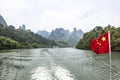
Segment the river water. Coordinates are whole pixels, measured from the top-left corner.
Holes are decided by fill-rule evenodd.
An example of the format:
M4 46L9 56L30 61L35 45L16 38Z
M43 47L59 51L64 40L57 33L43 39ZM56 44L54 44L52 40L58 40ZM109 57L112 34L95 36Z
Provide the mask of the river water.
M99 55L95 54L91 51L87 50L80 50L73 48L44 48L40 49L22 49L8 50L4 50L0 51L0 80L109 80L109 54ZM120 52L112 52L112 80L120 80Z

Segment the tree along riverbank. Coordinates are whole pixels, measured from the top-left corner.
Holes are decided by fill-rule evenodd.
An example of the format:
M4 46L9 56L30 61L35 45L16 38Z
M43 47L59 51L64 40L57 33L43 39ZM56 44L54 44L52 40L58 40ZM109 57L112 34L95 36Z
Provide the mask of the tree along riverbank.
M92 30L88 32L85 33L82 40L81 38L76 47L76 48L81 49L90 49L90 40L98 37L104 33L108 31L110 31L111 35L110 33L111 39L111 50L114 51L120 51L120 27L117 28L113 26L109 25L107 27L103 28L101 26L97 26Z
M20 29L15 29L15 27L11 25L9 26L4 26L0 24L0 50L3 49L9 49L24 48L38 48L49 47L58 46L58 44L53 40L49 40L45 38L44 38L41 36L32 32L33 31Z

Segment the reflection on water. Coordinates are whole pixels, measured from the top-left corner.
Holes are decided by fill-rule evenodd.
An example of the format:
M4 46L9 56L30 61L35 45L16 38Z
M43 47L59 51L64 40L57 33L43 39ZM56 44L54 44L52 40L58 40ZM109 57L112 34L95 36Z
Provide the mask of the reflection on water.
M44 48L42 49L24 49L8 50L0 51L0 80L109 80L109 54L101 55L97 55L90 51L83 50L79 50L72 48ZM112 54L112 80L120 80L120 52L115 52L113 53Z

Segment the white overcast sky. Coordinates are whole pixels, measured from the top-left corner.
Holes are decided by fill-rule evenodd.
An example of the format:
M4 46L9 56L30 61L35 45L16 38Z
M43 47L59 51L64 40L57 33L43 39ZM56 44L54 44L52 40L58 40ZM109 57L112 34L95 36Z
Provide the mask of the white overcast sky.
M8 24L9 25L14 25L17 29L20 25L25 24L27 28L35 32L39 31L37 30L42 30L44 29L48 31L50 31L53 29L61 27L66 29L73 30L74 26L75 27L78 29L82 29L84 32L89 31L95 27L96 26L106 26L109 24L119 27L120 25L120 0L0 0L0 13L4 18Z

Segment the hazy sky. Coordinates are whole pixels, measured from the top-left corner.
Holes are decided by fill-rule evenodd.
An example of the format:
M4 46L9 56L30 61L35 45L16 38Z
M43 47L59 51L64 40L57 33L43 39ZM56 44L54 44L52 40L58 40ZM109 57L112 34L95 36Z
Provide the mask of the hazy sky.
M77 29L81 29L85 32L90 30L97 26L101 25L102 26L106 26L109 24L116 26L120 26L120 0L0 0L0 13L4 18L8 24L9 25L14 25L17 29L20 25L25 24L28 30L29 29L30 29L35 32L39 30L43 30L44 29L48 31L52 31L51 30L56 28L57 27L63 27L63 28L72 30L75 26Z

